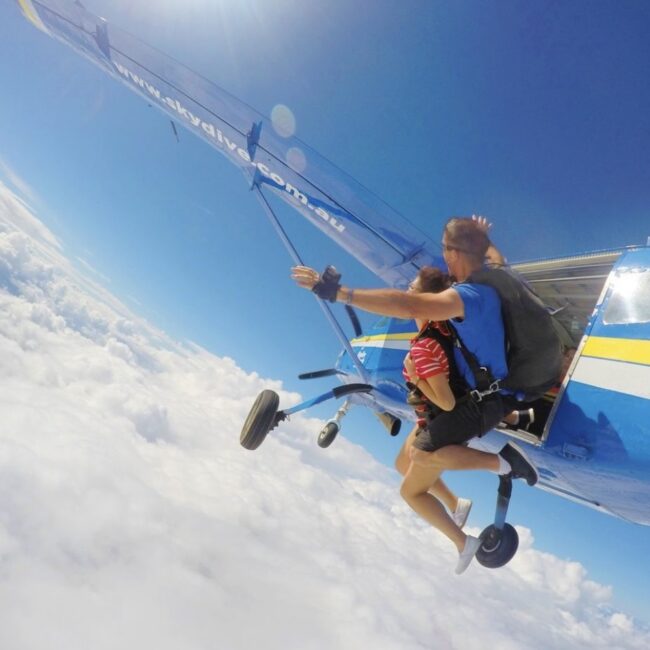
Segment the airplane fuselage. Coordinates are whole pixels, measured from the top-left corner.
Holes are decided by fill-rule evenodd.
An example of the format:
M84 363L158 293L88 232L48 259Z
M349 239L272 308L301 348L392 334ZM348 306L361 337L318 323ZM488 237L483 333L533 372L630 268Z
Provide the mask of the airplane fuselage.
M541 473L537 487L633 522L650 526L650 248L640 247L622 252L602 285L602 289L577 345L578 349L546 422L536 435L524 430L518 432L496 428L471 446L497 452L512 436L518 439ZM370 395L356 395L353 400L413 421L413 413L404 403L406 392L401 372L402 362L415 331L414 321L383 318L366 334L351 341L354 350L359 355L378 389ZM348 372L345 382L357 381L348 354L342 353L336 367ZM563 281L577 281L575 274Z

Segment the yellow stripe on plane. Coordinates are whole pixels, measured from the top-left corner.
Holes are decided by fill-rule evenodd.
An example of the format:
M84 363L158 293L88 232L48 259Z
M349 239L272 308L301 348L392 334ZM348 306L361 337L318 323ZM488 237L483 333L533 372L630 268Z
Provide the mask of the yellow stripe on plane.
M586 342L581 355L585 356L629 362L639 364L650 365L650 340L627 339L623 339L604 337L589 337Z
M369 342L390 341L409 341L418 334L415 331L411 333L387 334L372 335L359 337L351 340L350 343L354 345L358 345Z
M40 30L44 32L49 34L49 30L45 26L33 5L31 0L18 0L19 3L26 18Z

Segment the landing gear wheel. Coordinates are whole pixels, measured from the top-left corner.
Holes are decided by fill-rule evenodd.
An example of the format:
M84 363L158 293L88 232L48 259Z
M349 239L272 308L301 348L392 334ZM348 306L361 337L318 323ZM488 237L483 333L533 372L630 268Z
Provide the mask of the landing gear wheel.
M501 531L493 525L486 528L481 534L482 543L476 554L477 561L482 565L488 568L498 568L503 566L509 562L514 556L518 547L518 535L516 529L511 525L506 523Z
M317 442L321 448L326 448L330 446L338 434L340 429L339 425L335 422L328 422L319 434Z
M277 423L276 418L279 401L279 396L273 390L265 390L260 393L255 401L243 426L240 436L240 442L243 447L249 450L254 450L258 448L264 440L267 434Z

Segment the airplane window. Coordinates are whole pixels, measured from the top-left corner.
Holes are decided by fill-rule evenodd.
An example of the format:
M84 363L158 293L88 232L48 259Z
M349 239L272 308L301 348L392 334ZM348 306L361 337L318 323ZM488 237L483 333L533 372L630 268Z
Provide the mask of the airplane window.
M373 330L379 330L384 329L388 326L391 319L387 317L381 317L372 327ZM410 319L403 319L393 318L392 320L394 323L401 324L409 322Z
M602 321L606 324L625 324L650 322L650 270L644 269L631 269L620 272L615 278L611 295Z
M382 317L373 325L372 329L382 329L386 327L388 322L388 318L386 317Z

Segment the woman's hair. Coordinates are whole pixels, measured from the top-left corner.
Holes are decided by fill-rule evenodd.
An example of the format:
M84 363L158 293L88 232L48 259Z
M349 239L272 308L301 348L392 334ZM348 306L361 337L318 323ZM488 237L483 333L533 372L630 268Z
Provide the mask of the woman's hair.
M482 265L484 261L486 253L490 245L490 240L484 231L470 218L452 217L445 226L444 232L446 236L447 245L467 255L475 264Z
M437 267L425 266L420 269L418 274L422 292L440 293L451 286L451 280L449 275Z

